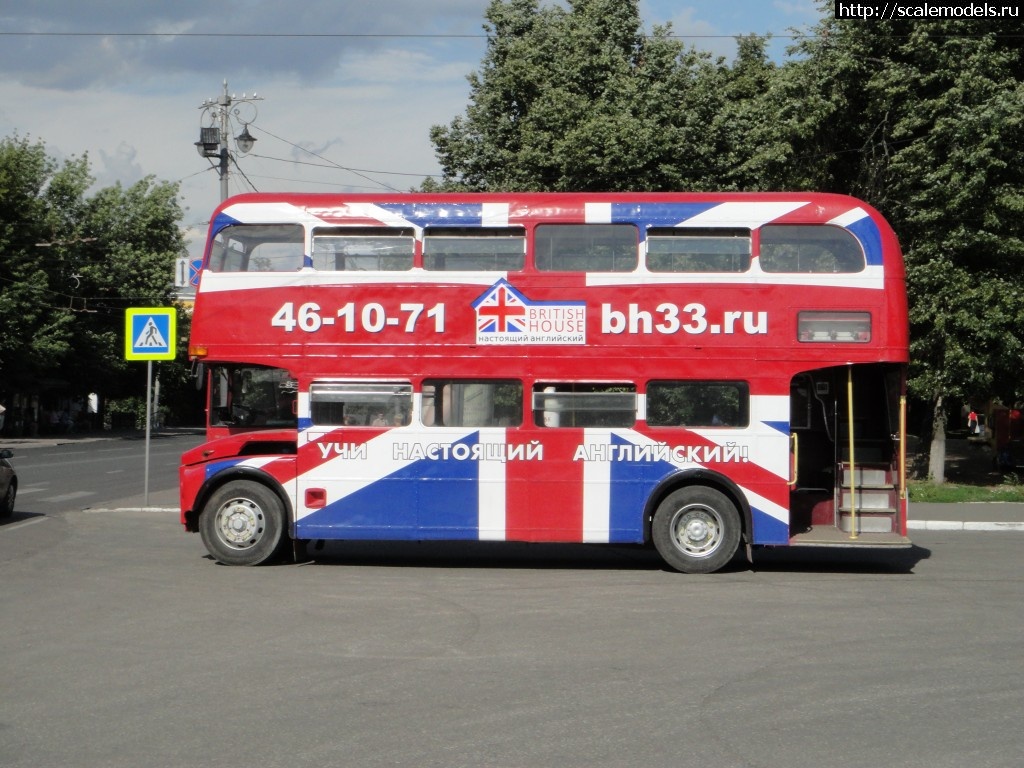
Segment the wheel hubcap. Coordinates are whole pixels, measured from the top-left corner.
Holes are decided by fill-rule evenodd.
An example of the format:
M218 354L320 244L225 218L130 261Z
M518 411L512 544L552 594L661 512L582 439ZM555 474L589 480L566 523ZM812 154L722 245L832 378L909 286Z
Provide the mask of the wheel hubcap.
M680 550L691 556L704 557L713 553L722 541L722 521L714 511L701 505L693 505L678 510L672 520L673 541Z
M223 541L230 546L237 549L245 549L254 545L262 536L265 525L263 512L259 506L250 500L244 499L235 499L224 504L218 512L218 524L217 529Z

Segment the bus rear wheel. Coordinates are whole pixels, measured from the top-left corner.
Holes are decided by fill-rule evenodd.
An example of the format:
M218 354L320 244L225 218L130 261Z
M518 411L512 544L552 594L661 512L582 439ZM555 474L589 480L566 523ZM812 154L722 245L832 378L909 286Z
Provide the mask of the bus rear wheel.
M723 493L701 485L674 490L659 505L654 516L651 533L656 549L669 566L684 573L710 573L724 567L736 553L741 538L741 521L737 508Z
M285 509L279 497L268 488L258 483L243 480L229 482L212 494L199 517L199 532L208 552L219 562L229 565L258 565L270 562L279 556L287 543Z

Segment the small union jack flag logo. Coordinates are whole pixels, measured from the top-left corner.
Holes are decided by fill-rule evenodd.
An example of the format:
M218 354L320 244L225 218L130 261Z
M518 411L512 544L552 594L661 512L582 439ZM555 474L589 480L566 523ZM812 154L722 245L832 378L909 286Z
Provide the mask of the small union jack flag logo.
M586 343L586 305L584 301L543 301L529 300L502 277L472 304L476 314L476 339L478 344L497 345L581 345Z
M523 297L503 280L495 284L489 292L479 299L475 305L477 313L477 333L521 333L525 331L526 303Z

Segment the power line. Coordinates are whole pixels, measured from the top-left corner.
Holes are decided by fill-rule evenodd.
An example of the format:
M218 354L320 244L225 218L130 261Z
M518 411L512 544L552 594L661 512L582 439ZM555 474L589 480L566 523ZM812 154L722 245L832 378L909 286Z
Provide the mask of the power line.
M172 37L195 38L395 38L487 39L488 35L479 33L470 34L450 33L300 33L275 32L271 33L225 32L93 32L71 31L0 31L0 36L49 37Z
M267 130L261 126L253 125L257 130L289 145L294 148L313 156L338 169L347 171L358 176L366 181L394 192L399 192L403 191L389 185L384 182L371 178L360 171L349 167L343 166L319 154L276 135Z
M227 32L92 32L70 31L0 31L0 37L170 37L193 38L235 38L246 39L257 38L312 39L320 38L329 39L452 39L486 40L495 36L483 33L301 33L275 32L271 33ZM799 34L767 32L753 32L722 34L686 34L673 32L666 36L671 38L692 39L732 39L754 34L776 38L790 38L803 37Z
M273 33L211 32L76 32L0 31L0 38L171 38L204 39L293 39L297 40L312 39L421 40L475 40L486 41L496 38L495 34L473 33L300 33L277 32ZM795 32L752 31L726 34L698 34L673 32L660 37L678 40L736 40L753 36L774 40L820 40L829 38L827 34L823 35L807 32ZM978 33L934 34L930 36L939 39L969 39L987 37L989 32ZM997 33L993 36L1001 40L1015 40L1024 38L1024 33ZM886 32L877 32L879 38L910 39L912 34L894 34ZM655 39L655 34L645 34L644 39ZM839 20L855 23L859 20Z
M281 158L253 153L249 153L247 157L257 158L296 165L300 165L317 168L326 168L337 169L340 167L335 163L315 163L287 158ZM371 169L341 167L341 169L382 175L403 176L418 178L436 177L437 174L386 171Z

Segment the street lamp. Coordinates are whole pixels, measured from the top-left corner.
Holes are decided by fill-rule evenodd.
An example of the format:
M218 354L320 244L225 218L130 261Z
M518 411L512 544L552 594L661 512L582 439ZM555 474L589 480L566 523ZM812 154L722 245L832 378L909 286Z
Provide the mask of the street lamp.
M235 137L236 146L242 154L247 154L252 148L256 140L248 131L248 124L244 124L242 133Z
M195 144L198 154L207 158L217 158L220 184L221 201L227 199L230 157L228 143L231 130L231 120L234 119L243 124L243 130L234 138L237 149L241 154L247 154L252 148L256 140L249 132L248 127L255 121L257 114L256 102L263 100L254 93L251 97L243 94L241 98L229 95L227 81L224 80L222 96L218 100L208 99L198 108L202 109L200 139Z

